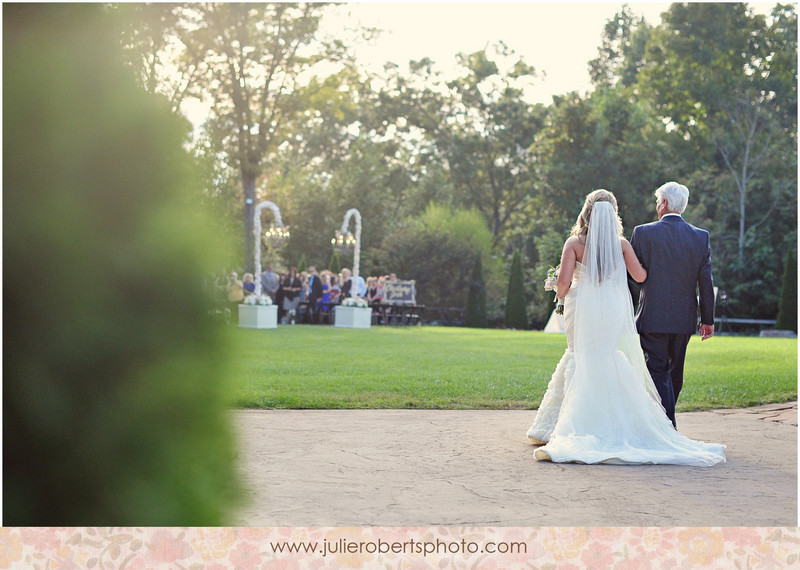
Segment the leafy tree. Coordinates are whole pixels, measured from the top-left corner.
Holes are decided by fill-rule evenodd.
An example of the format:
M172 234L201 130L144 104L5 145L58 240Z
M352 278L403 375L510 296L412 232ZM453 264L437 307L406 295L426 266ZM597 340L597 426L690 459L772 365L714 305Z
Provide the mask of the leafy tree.
M744 262L746 234L748 227L748 198L759 172L765 165L780 138L792 140L796 127L796 96L796 15L792 6L779 7L777 20L771 29L762 15L753 15L743 3L676 3L663 15L664 23L655 30L649 43L641 83L644 92L654 101L659 113L669 120L676 130L699 147L710 141L733 180L737 196L738 220L738 261ZM795 116L794 121L781 120L787 112ZM778 59L774 70L771 62Z
M599 88L630 87L636 83L637 77L645 62L645 50L653 28L642 19L636 17L629 6L624 5L621 11L608 20L604 28L598 57L589 62L590 77L593 84Z
M362 266L367 267L373 249L378 249L386 234L391 232L404 218L401 206L405 189L410 183L402 167L397 165L383 144L360 137L349 142L347 151L337 164L293 168L287 176L274 178L273 187L276 196L285 207L286 218L292 220L292 238L284 254L295 259L307 252L309 261L318 265L326 261L334 231L340 227L347 209L358 208L362 217ZM350 231L355 227L351 222Z
M416 143L420 136L424 142L413 156L415 160L427 166L432 161L444 166L452 189L451 203L456 207L475 208L485 216L497 244L515 216L524 210L537 191L533 159L526 151L537 131L541 129L544 113L543 106L530 105L523 98L524 89L536 75L535 70L501 43L494 46L492 55L485 50L469 54L458 54L458 62L465 73L445 84L433 69L433 61L423 60L411 64L412 79L403 78L395 68L381 95L381 102L404 110L396 114L402 117L398 129ZM445 201L444 196L438 195L437 201Z
M132 67L141 86L148 92L163 95L168 102L173 113L178 113L187 93L192 87L192 82L209 70L203 64L202 53L192 53L183 65L180 74L175 74L171 68L168 53L181 27L181 6L176 4L158 3L121 3L112 6L118 12L116 23L120 38L120 50L123 60Z
M623 221L628 231L638 224L651 221L654 215L653 191L673 174L674 160L670 134L666 133L648 103L632 99L631 89L618 88L614 90L600 90L588 97L581 97L575 92L554 99L547 127L536 139L530 150L539 160L544 192L538 206L541 212L538 217L549 222L539 233L551 229L563 233L573 224L588 193L599 188L605 188L617 196Z
M242 221L245 268L253 272L253 218L256 201L256 181L265 169L265 157L285 140L287 123L310 112L307 104L324 84L305 81L301 74L320 62L340 62L346 59L346 51L340 42L325 44L315 38L325 4L271 3L256 4L226 3L178 4L167 11L174 22L162 29L169 41L156 40L128 51L137 69L146 71L153 68L146 61L167 60L177 71L167 66L157 67L158 79L147 76L145 83L175 93L174 106L190 97L211 101L210 117L205 128L226 160L238 170L242 191ZM143 54L148 58L143 64L137 57ZM157 50L156 56L151 56L146 48ZM167 57L171 48L176 57Z
M519 251L515 251L513 256L509 278L506 301L504 322L507 327L518 329L527 329L529 325L526 310L526 306L522 265Z

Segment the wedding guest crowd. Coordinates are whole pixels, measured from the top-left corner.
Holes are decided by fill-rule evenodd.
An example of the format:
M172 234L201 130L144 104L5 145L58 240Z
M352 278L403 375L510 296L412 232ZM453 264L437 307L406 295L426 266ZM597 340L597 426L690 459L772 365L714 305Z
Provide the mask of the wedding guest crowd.
M352 290L355 285L355 296L362 298L370 305L377 305L382 302L384 285L388 281L397 279L395 274L354 278L350 268L344 268L337 275L326 269L318 273L315 266L309 266L307 271L298 272L296 267L290 267L288 273L276 273L272 265L268 265L258 278L261 285L261 294L270 297L273 304L278 307L278 319L280 324L301 323L313 324L332 323L333 307L352 295ZM223 271L212 278L213 289L210 293L216 306L224 306L233 316L238 314L238 305L242 303L247 296L256 295L256 276L248 272L239 280L237 271Z

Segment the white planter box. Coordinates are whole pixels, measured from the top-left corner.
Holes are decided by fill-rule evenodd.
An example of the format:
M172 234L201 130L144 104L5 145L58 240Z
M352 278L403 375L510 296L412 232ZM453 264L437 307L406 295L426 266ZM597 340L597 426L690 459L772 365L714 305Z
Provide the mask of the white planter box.
M368 308L348 307L339 305L334 307L334 323L336 327L355 328L371 328L371 321L372 309Z
M239 327L246 328L268 329L277 328L277 305L249 305L239 304Z

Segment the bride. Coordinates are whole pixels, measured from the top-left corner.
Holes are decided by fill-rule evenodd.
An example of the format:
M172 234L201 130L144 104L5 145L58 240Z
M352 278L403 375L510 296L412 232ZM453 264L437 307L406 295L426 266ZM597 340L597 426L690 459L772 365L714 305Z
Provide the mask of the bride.
M534 444L541 445L534 453L535 459L559 462L645 464L672 464L708 466L725 461L724 446L692 440L676 431L661 405L658 393L647 370L634 322L632 303L627 284L626 271L638 282L645 281L647 273L638 260L630 243L624 238L614 195L606 190L596 190L588 195L571 235L564 245L558 279L557 297L563 311L568 346L551 379L533 424L527 434Z

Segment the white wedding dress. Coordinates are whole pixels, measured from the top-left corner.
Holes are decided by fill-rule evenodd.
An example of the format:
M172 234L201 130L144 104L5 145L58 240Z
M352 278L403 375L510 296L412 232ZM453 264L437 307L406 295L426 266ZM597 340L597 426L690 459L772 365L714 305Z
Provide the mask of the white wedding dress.
M593 207L583 262L577 264L571 287L565 298L564 316L568 346L550 381L534 421L526 435L536 443L545 444L534 452L535 459L558 462L643 464L669 464L709 466L725 461L724 445L695 441L677 432L663 410L657 391L647 370L634 325L632 304L626 281L627 276L617 231L616 213L609 202L596 202Z

